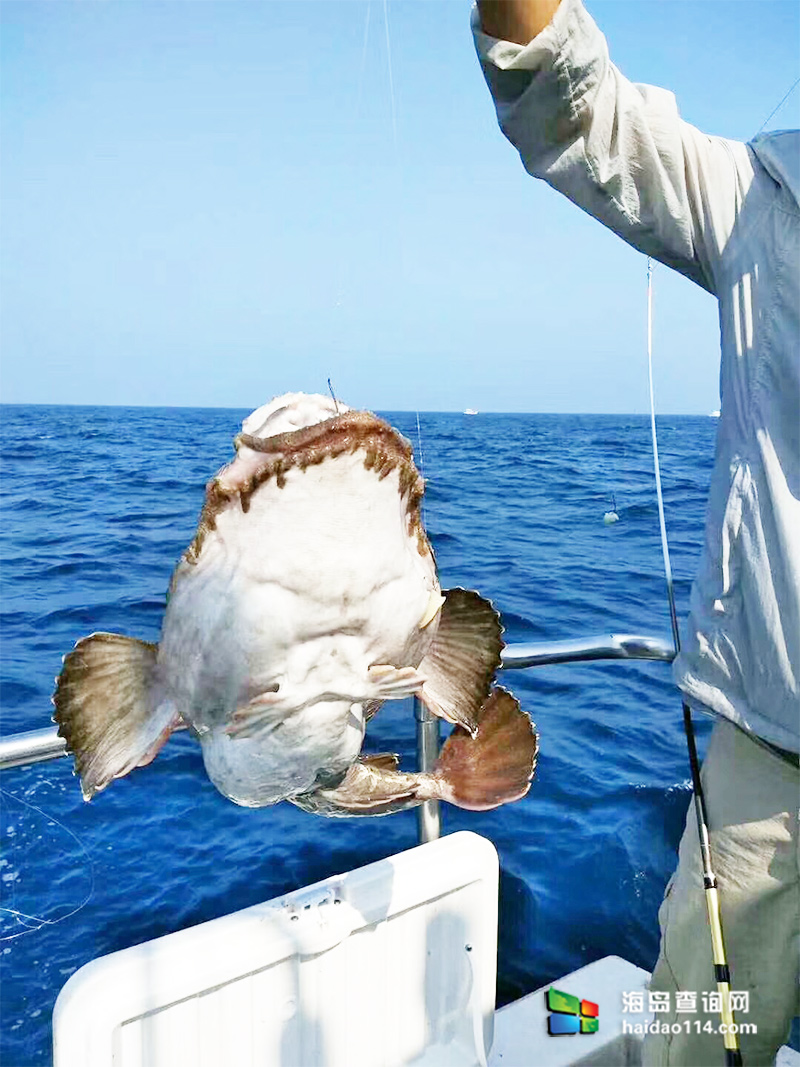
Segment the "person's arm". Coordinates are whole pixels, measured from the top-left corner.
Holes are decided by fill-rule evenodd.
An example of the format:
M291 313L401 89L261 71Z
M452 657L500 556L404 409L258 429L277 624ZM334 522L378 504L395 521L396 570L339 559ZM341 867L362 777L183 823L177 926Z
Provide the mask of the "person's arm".
M528 172L547 181L640 250L677 269L711 292L717 292L717 276L723 250L753 177L753 160L745 144L707 136L681 120L673 94L663 90L629 82L610 61L605 39L579 0L561 0L548 24L524 46L487 35L473 11L473 30L478 54L493 97L501 129L518 150ZM538 7L546 0L513 0L513 8Z
M549 24L561 0L478 0L481 28L485 34L494 38L519 44L526 45Z

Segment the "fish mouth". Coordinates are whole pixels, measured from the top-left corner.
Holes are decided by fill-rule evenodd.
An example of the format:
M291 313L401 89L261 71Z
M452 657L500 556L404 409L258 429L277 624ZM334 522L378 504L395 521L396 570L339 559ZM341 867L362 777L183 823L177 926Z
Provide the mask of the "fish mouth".
M418 508L424 489L424 481L414 465L412 445L389 424L368 411L349 411L300 429L263 438L242 432L234 440L237 451L243 447L270 457L251 471L246 484L236 485L236 461L220 473L208 489L215 485L217 492L225 493L238 491L244 503L244 496L274 476L280 488L284 484L286 471L295 467L304 470L327 459L364 451L364 468L374 470L381 479L397 468L401 495L409 497L409 508Z
M279 489L285 487L287 471L297 468L304 473L309 467L346 454L363 453L365 469L374 471L381 480L397 469L400 495L405 498L409 525L409 534L416 534L420 556L430 554L430 546L422 526L420 512L425 483L414 464L411 444L389 424L369 411L349 411L299 429L262 438L245 432L239 433L234 439L238 456L208 484L197 534L185 554L186 562L196 563L207 531L215 529L217 516L233 502L238 502L243 512L249 511L251 498L258 488L274 478Z
M395 462L413 462L413 451L410 443L389 424L369 411L349 411L298 429L262 437L242 431L233 439L237 452L242 445L255 451L267 454L280 453L287 456L296 455L306 450L322 448L333 455L356 451L359 447L376 448L380 445Z

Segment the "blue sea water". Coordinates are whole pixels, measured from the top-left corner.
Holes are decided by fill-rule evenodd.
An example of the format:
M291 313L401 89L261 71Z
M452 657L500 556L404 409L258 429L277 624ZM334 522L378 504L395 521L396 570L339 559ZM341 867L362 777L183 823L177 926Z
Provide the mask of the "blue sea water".
M205 776L198 746L185 733L172 739L149 767L135 771L86 805L68 759L2 772L0 959L3 1062L8 1067L30 1067L51 1062L50 1018L55 998L71 973L97 956L248 906L417 844L414 812L378 819L324 820L285 804L261 810L238 808L218 794ZM504 1002L604 955L614 953L650 970L658 950L657 909L674 862L690 793L679 696L663 663L594 663L505 672L502 679L536 720L541 736L540 766L528 797L512 806L480 814L445 808L444 830L472 829L495 842L501 863L498 995ZM193 535L206 481L229 457L244 410L3 406L0 427L0 579L2 583L0 701L3 735L50 725L50 696L63 656L80 636L101 629L157 641L171 568ZM566 638L605 632L669 633L647 418L637 416L420 414L402 413L382 413L413 441L427 481L424 515L444 586L476 588L501 610L508 642ZM699 416L659 419L662 472L679 611L684 615L699 553L717 421ZM414 768L414 726L408 702L387 705L369 727L370 749L401 752L404 768ZM603 525L613 493L621 521ZM701 751L711 724L698 721Z

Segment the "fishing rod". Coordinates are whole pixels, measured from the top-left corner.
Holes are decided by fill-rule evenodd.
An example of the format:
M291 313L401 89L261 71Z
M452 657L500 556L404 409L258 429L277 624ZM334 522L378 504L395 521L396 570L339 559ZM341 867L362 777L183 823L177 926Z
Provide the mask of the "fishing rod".
M726 1067L741 1067L743 1062L735 1028L735 1021L730 999L730 973L725 949L717 883L712 864L707 812L690 706L683 699L682 704L684 727L687 743L693 787L693 795L703 871L704 892L711 935L715 979L721 998L720 1017L724 1025L723 1034ZM652 444L661 539L672 632L676 656L680 651L680 639L670 558L666 529L656 431L652 351L652 260L648 256L647 269L647 342Z

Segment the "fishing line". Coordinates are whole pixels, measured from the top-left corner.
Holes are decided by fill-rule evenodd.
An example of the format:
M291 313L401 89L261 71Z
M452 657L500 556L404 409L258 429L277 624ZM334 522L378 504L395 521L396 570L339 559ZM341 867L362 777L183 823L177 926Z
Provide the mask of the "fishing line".
M387 57L387 63L390 97L394 149L396 161L399 159L397 134L396 113L394 87L388 12L388 0L383 0L384 20Z
M647 343L650 409L651 421L651 435L662 551L667 587L673 638L676 654L680 649L680 641L675 602L673 581L665 520L656 429L652 350L652 261L648 256L647 271Z
M361 102L366 61L371 11L371 0L367 1L366 14L362 47L361 61L359 74L358 89L356 105L356 115L359 111Z
M397 113L394 82L390 26L387 0L383 0L384 31L393 147L394 155L394 166L400 186L402 178L399 165L399 148L397 126ZM368 0L366 7L356 101L354 111L356 123L360 120L364 112L363 101L370 33L372 0ZM343 248L339 257L340 270L334 298L334 308L343 308L349 301L353 294L354 285L352 275L352 249L348 255ZM402 240L403 232L400 228L401 256L404 260ZM393 213L387 212L387 219Z
M780 109L800 82L800 77L799 77L792 85L778 104L759 127L757 134L761 132L767 124Z
M416 420L419 456L419 468L424 478L424 463L422 447L421 431L419 413L417 410L416 415Z
M355 120L359 121L362 111L362 101L368 46L370 24L372 0L367 0L360 64L357 87L357 92L354 110ZM353 288L346 283L351 279L345 279L347 262L350 258L342 251L339 257L339 269L334 304L334 308L342 308L350 294L349 290Z
M8 915L25 928L17 933L0 936L0 943L10 941L29 933L35 932L45 926L54 926L74 916L86 906L94 894L95 884L94 870L90 854L75 833L53 816L46 813L34 805L0 788L0 795L11 799L35 812L44 819L66 832L78 845L85 857L90 879L89 891L82 902L66 914L53 919L27 914L14 908L0 907L0 913Z
M400 216L405 200L403 174L400 164L400 154L397 127L396 101L395 96L388 4L388 0L383 0L384 22L389 90L394 156L394 164L398 190L398 209L393 213L398 223L397 244L401 268L404 273L408 270L408 261L406 235L406 229Z
M683 718L693 785L693 795L701 855L705 898L711 935L715 979L721 999L720 1017L725 1025L723 1036L726 1067L741 1067L743 1061L734 1029L734 1017L730 1004L730 974L725 952L717 883L712 864L707 813L690 707L682 701ZM652 276L653 270L652 261L648 256L647 269L647 346L650 401L651 432L662 549L673 638L676 655L681 649L672 573L664 512L656 429L652 353Z
M332 386L330 377L328 377L327 382L330 393L334 402L336 413L338 417L339 414L339 405Z
M423 453L419 413L417 410L416 415L417 434L419 461L418 467L424 481L425 480L424 459ZM422 524L426 526L425 499L423 495L421 506Z

